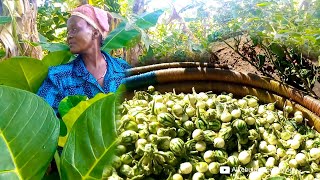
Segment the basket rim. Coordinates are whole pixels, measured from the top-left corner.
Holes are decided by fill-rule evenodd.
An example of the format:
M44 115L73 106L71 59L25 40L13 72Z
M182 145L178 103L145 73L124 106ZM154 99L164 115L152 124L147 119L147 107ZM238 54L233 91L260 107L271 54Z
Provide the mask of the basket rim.
M205 63L200 66L200 63L172 63L168 64L164 63L162 64L158 64L146 67L141 71L141 67L131 69L128 74L125 81L129 88L128 89L129 91L135 88L142 87L154 84L161 84L177 82L198 81L219 81L229 83L234 83L253 87L265 90L286 98L290 99L299 104L300 104L313 112L318 116L320 116L320 101L316 99L304 92L298 89L284 83L280 81L267 77L251 73L241 72L236 71L228 69L224 69L211 67L207 67ZM171 68L161 69L165 65L169 65ZM184 64L188 67L176 67L179 65ZM130 87L131 84L134 87Z

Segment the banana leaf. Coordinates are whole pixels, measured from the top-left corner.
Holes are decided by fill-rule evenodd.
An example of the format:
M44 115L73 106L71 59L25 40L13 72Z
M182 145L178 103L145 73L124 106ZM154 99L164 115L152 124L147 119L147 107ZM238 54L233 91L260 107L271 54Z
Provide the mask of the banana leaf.
M134 40L141 34L136 28L140 28L141 30L145 30L156 25L158 19L163 12L162 10L157 10L157 11L144 15L136 20L134 24L132 25L131 25L127 22L123 22L119 24L117 28L112 31L104 41L102 48L102 50L109 52L110 50L122 48L127 46L130 42ZM133 28L130 29L126 28L129 26Z

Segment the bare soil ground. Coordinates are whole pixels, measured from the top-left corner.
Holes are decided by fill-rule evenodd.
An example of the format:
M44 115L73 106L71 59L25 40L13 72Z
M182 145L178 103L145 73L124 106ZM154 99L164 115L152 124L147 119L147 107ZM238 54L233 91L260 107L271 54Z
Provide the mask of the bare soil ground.
M254 73L252 74L262 75L262 73L258 71L255 67L248 62L242 59L243 58L239 55L232 49L222 42L219 42L215 43L211 46L212 50L212 51L218 58L215 63L219 63L221 65L227 65L230 69L241 72Z
M228 66L230 69L241 72L251 73L259 75L263 75L263 74L247 61L243 60L244 59L233 50L224 43L222 42L218 42L212 45L212 50L218 58L217 60L219 64ZM320 96L320 83L317 81L312 89L319 98ZM280 77L275 73L271 74L275 79L280 80ZM269 66L273 66L270 63Z

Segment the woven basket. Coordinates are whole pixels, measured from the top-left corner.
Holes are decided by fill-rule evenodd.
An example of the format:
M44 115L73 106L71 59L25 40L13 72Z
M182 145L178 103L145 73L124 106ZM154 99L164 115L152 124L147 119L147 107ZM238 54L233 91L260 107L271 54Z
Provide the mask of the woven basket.
M182 92L189 93L192 91L193 86L197 92L202 92L211 91L215 93L228 92L233 94L238 97L242 97L249 94L258 97L261 102L266 103L277 101L276 107L282 109L285 104L293 105L294 110L300 110L308 120L308 124L320 132L320 101L295 88L278 81L265 77L249 73L238 72L214 67L207 64L193 63L167 63L162 64L133 68L130 70L126 79L126 84L127 90L126 97L131 99L134 90L146 90L149 85L153 85L159 91L163 93L172 91L174 88L176 93Z

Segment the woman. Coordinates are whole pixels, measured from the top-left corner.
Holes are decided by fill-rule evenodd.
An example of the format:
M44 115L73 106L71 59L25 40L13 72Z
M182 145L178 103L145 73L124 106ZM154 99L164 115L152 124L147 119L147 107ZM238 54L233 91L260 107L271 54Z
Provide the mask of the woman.
M105 11L87 4L79 7L73 10L70 17L67 22L67 42L72 53L77 55L76 59L71 62L70 63L49 68L48 76L38 91L38 95L42 97L52 106L56 113L58 112L58 107L59 103L64 97L72 95L85 95L90 98L94 97L97 93L102 93L115 92L125 76L125 70L131 66L124 60L111 57L109 54L100 50L102 42L105 38L109 30L108 19L111 16Z

